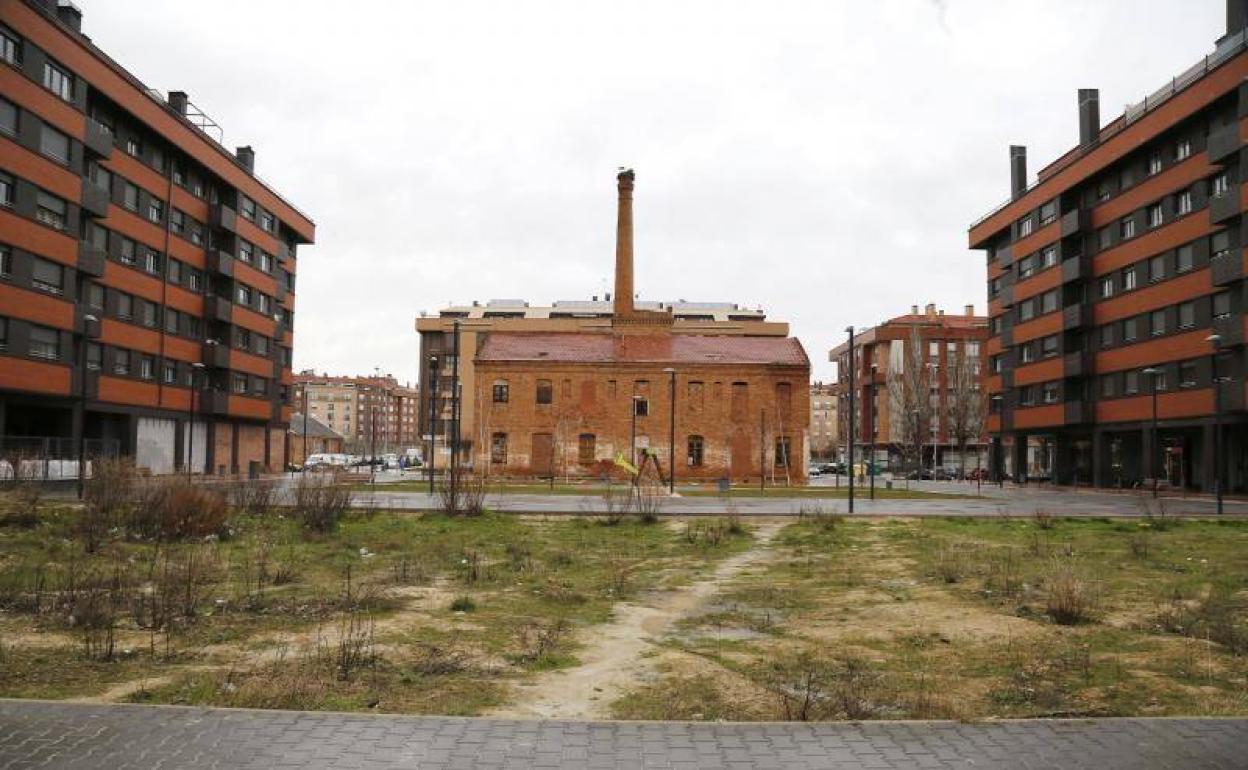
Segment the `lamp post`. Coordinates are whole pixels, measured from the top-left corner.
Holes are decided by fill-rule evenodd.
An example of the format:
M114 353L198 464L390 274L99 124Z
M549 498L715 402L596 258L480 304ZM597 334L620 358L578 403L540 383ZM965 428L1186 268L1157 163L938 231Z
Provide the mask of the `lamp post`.
M452 423L453 431L451 437L450 481L452 486L452 498L458 506L458 468L460 445L460 416L461 406L460 383L460 334L461 322L457 319L453 323L452 416Z
M630 463L635 467L637 466L636 445L636 421L639 402L643 399L640 395L632 395L631 400L630 456Z
M869 385L870 401L867 408L870 415L869 444L870 448L867 466L867 470L869 475L870 491L869 495L871 500L875 499L875 472L874 464L876 457L875 437L876 431L876 418L875 414L876 402L876 377L878 368L877 364L872 363L870 368L871 374Z
M302 452L302 460L300 466L300 472L301 476L306 475L306 466L308 457L307 450L308 409L308 383L305 382L303 388L301 409L302 407L303 421Z
M193 480L194 466L194 440L195 418L195 400L198 389L197 384L200 379L199 375L204 370L205 366L203 362L193 362L191 371L190 394L188 405L188 432L186 470L188 481ZM307 426L306 409L306 384L304 390L305 409L304 426L304 461L306 465L306 430Z
M90 325L98 321L96 316L88 314L83 317L83 326L81 341L79 369L80 374L79 393L79 411L77 423L78 440L77 453L77 498L82 499L84 494L85 478L85 414L87 399L87 363L88 333Z
M1157 460L1159 448L1158 419L1157 403L1158 399L1158 377L1162 371L1155 367L1147 367L1142 372L1150 377L1152 414L1151 415L1151 450L1149 458L1149 472L1152 479L1152 498L1158 497Z
M845 328L848 335L848 378L849 400L849 412L847 420L849 426L847 443L848 447L848 511L851 515L854 511L854 453L855 401L855 353L854 349L855 333L853 325Z
M1222 429L1222 405L1220 379L1218 372L1218 359L1220 351L1221 335L1217 334L1211 334L1205 339L1212 344L1213 352L1211 357L1212 363L1212 384L1214 391L1215 413L1214 438L1214 486L1216 502L1216 512L1220 517L1223 513L1223 494L1221 453Z
M429 421L428 425L429 445L429 450L427 458L427 470L430 495L434 493L434 471L436 444L435 426L437 417L437 410L436 405L438 381L438 372L439 360L437 356L430 356L429 360L430 378L430 383L428 395L429 407Z
M675 496L675 458L674 449L676 406L676 370L671 367L663 369L669 376L669 494Z

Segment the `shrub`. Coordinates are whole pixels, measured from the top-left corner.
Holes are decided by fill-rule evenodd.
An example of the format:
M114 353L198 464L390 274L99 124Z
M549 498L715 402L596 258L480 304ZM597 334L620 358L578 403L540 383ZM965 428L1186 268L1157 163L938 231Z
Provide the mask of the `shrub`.
M211 536L221 536L227 533L229 507L224 493L217 488L195 483L182 476L155 478L144 485L137 504L128 508L124 523L127 534L134 537L174 540Z
M134 502L136 492L137 472L132 462L125 460L102 459L94 462L92 476L84 483L84 505L78 523L78 530L88 553L94 553L107 533L118 524Z
M1036 509L1033 514L1033 518L1038 528L1042 530L1050 530L1054 528L1055 522L1053 514L1042 509Z
M791 721L813 721L839 718L853 720L867 719L881 711L880 699L882 676L867 660L850 654L830 661L804 652L787 661L773 664L769 685L771 690L777 694L784 719Z
M455 468L443 482L439 489L440 509L444 514L453 516L460 515L478 516L485 512L486 488L485 477L464 468Z
M306 530L325 535L336 530L342 519L351 507L354 496L349 485L342 483L332 475L324 474L301 475L295 486L295 517Z
M276 481L241 481L230 486L229 491L230 505L239 512L250 515L262 516L270 512L275 502L278 490Z
M1063 561L1056 561L1046 577L1046 612L1053 621L1062 625L1073 625L1091 620L1097 603L1097 598L1094 585L1079 574L1071 563Z
M461 596L455 598L450 605L450 610L454 612L471 612L475 611L476 607L474 600L466 596Z

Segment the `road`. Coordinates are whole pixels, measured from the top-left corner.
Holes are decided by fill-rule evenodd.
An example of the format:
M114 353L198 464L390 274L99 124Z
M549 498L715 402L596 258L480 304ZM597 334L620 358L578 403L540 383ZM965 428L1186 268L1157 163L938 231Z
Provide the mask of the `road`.
M42 702L0 701L0 769L24 768L169 770L372 768L388 770L573 768L698 770L758 768L762 770L972 768L1079 770L1224 769L1243 768L1248 745L1248 719L1197 719L1023 720L969 724L948 722L786 723L645 723L532 721L112 705L94 706Z

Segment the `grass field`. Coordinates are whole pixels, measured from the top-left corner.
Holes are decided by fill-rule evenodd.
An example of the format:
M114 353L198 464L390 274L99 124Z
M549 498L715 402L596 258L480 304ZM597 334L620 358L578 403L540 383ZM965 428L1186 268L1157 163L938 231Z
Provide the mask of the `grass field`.
M684 497L749 498L784 498L847 499L848 488L843 484L839 488L823 486L769 486L764 489L754 486L737 485L726 495L720 492L712 485L677 485L677 492ZM594 483L575 484L557 483L552 486L544 483L500 483L487 485L489 494L513 494L595 496L608 492L606 485ZM951 484L949 492L933 492L904 489L904 482L896 482L898 488L886 489L882 480L874 493L881 499L954 499L977 495L972 485ZM363 492L428 492L428 483L415 480L405 480L372 485L365 483L355 485L354 489ZM855 495L865 499L867 495L866 486L857 486ZM617 493L624 489L620 484L611 488Z

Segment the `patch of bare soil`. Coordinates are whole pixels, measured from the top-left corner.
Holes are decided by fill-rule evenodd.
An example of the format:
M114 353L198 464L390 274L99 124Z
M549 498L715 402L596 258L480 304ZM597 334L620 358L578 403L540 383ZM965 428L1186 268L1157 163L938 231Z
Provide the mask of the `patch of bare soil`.
M772 557L771 541L787 521L781 520L761 520L754 523L754 542L749 549L721 562L709 576L666 592L652 592L639 601L622 602L615 605L612 622L585 630L580 635L579 667L544 673L531 683L516 687L511 704L491 712L495 716L530 718L590 719L608 717L610 703L636 684L652 678L660 658L655 641L682 619L696 614L720 589L722 584Z

